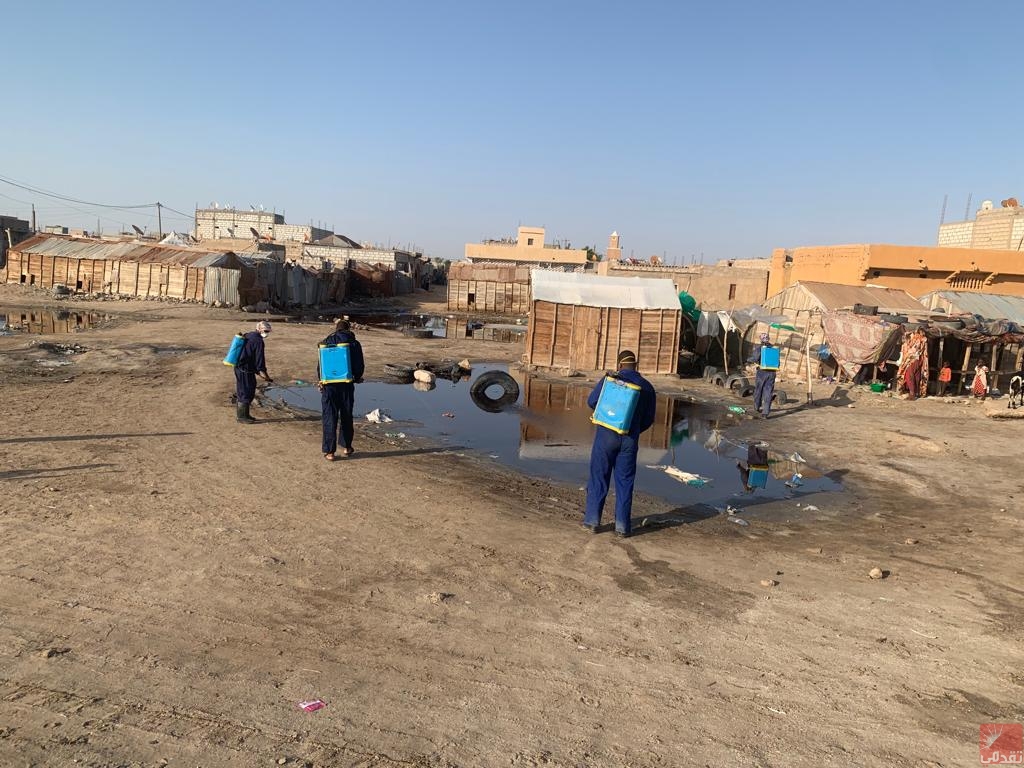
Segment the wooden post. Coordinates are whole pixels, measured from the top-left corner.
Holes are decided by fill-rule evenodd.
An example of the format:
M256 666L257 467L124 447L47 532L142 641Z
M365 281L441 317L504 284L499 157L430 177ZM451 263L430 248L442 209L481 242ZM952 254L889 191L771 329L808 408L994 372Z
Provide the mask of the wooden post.
M658 320L658 340L656 349L655 368L655 372L660 373L661 369L662 338L664 331L664 309L659 309Z
M966 350L964 356L962 367L960 391L962 391L965 380L973 346L973 344L966 344Z
M555 350L555 342L557 334L558 310L559 305L557 302L553 304L554 310L554 314L552 324L552 328L551 341L549 355L549 366L553 366Z
M807 397L806 401L809 405L813 402L810 360L810 351L811 323L813 315L809 310L806 332L805 335L805 353L806 365L807 387Z
M938 371L936 375L936 395L943 395L942 389L946 386L941 382L938 379L942 369L944 358L944 336L940 336L939 341L937 365Z
M575 368L575 343L576 315L577 305L573 304L572 308L570 322L569 354L569 358L567 367L571 369Z
M998 380L999 359L1001 351L1001 344L993 343L991 354L991 356L989 388L997 388Z

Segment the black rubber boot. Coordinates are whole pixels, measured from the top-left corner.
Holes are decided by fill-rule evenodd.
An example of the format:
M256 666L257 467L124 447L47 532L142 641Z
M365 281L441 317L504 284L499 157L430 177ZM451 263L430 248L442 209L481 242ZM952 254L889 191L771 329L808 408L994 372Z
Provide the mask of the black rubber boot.
M250 404L246 403L247 404L238 403L236 406L236 418L238 422L250 424L255 423L255 419L249 413Z

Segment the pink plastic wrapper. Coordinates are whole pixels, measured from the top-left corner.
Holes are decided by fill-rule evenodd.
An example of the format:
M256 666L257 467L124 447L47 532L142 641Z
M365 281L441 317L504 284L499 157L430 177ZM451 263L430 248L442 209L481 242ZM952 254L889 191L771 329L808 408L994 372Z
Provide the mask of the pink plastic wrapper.
M327 705L322 700L316 699L317 700L302 701L297 704L299 708L306 712L313 712L325 707Z

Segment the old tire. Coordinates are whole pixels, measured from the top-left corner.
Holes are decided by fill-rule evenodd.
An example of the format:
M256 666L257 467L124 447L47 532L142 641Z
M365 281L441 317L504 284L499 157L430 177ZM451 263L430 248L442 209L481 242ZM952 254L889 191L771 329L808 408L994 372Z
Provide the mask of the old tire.
M489 371L480 375L472 384L470 388L470 394L473 401L478 407L485 411L495 413L500 412L515 404L519 397L520 391L518 383L507 373L500 371ZM500 385L502 392L498 397L491 397L487 390Z
M751 386L749 380L744 376L740 374L732 374L725 381L725 387L733 391L742 391L743 388Z
M407 380L411 380L414 373L414 367L402 364L385 364L383 367L384 374L395 379Z
M739 391L740 397L745 398L752 397L754 393L754 387L748 385L744 385Z
M705 366L702 372L702 378L706 381L710 382L714 373L716 373L718 369L716 367L708 365L709 366Z
M788 402L786 393L781 390L775 390L772 397L772 402L778 405L783 405Z
M723 387L725 386L726 377L723 373L717 372L711 376L710 382L716 386Z

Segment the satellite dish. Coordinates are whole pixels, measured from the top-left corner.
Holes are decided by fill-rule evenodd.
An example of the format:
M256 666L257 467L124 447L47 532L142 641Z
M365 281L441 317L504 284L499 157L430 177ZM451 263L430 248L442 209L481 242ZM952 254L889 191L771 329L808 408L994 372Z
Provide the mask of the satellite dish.
M249 227L249 229L252 234L254 238L254 239L259 240L260 236L258 231L254 228L253 227Z
M139 236L144 236L144 231L137 226L133 224L132 223L132 227Z

